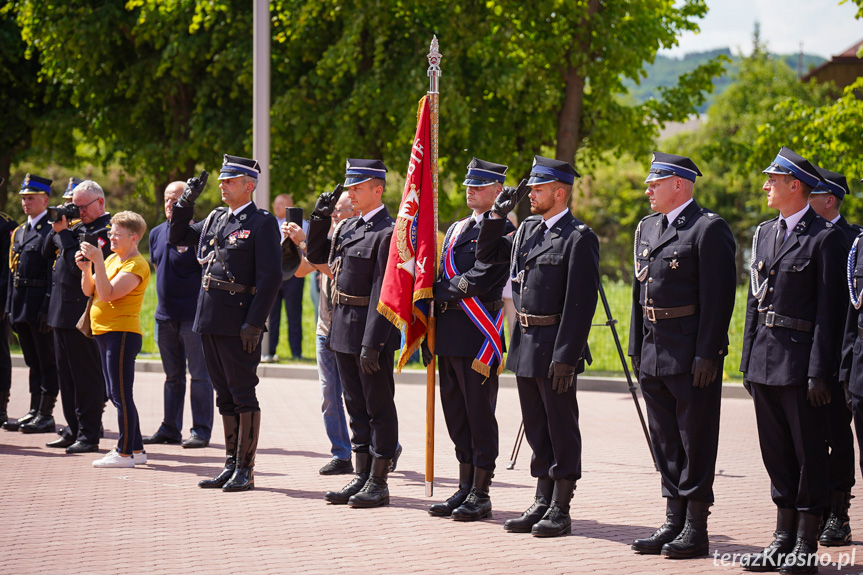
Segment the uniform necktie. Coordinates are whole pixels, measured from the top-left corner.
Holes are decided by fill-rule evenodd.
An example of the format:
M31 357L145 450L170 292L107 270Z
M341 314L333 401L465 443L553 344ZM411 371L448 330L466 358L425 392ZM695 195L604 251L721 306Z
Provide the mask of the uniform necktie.
M779 230L776 237L774 253L774 257L777 255L781 247L785 240L787 225L786 220L780 218L779 225Z
M660 235L661 235L667 230L668 226L668 220L667 216L663 214L662 218L661 219L661 230Z
M366 223L362 217L359 217L355 225L355 229L358 230L364 227Z
M547 227L543 221L538 227L534 239L534 247L539 246L543 243L544 237L547 230Z
M475 218L471 217L464 231L466 232L472 229L476 224L476 222Z

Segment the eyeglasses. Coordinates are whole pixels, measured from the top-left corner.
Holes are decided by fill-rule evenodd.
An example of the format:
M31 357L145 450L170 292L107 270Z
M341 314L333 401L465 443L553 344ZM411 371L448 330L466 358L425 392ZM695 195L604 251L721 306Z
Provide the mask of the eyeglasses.
M79 211L85 210L88 206L95 202L99 200L101 198L95 198L95 199L88 203L84 205L81 205L73 204L77 209L78 207Z

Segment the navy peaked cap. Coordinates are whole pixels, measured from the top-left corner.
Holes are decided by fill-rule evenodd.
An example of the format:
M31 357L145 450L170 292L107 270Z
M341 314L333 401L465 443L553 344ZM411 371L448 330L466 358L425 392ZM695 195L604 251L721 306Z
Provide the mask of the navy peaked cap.
M224 180L244 176L248 176L257 179L261 171L259 163L255 160L234 156L224 155L223 161L218 180Z
M65 199L69 199L73 197L73 191L83 180L74 177L70 177L65 191L62 197Z
M529 186L558 181L571 185L574 181L574 179L580 176L573 166L567 162L548 158L536 155L535 156L528 183Z
M815 168L822 180L815 188L812 193L831 193L841 200L845 195L850 193L846 177L841 174L816 166Z
M344 187L349 187L354 186L372 179L378 179L385 180L387 169L382 160L370 159L357 159L349 158L346 162L346 170Z
M761 172L768 174L782 174L791 175L813 188L821 181L821 177L813 165L807 160L787 147L783 146L771 165Z
M19 194L33 194L44 193L50 197L52 180L32 175L27 173L22 183Z
M688 157L654 151L648 176L644 183L663 179L674 176L678 176L694 182L697 176L702 176L702 174L692 160Z
M485 161L477 158L473 158L467 167L468 169L463 185L470 187L472 186L477 187L485 186L496 182L501 184L505 181L507 166Z

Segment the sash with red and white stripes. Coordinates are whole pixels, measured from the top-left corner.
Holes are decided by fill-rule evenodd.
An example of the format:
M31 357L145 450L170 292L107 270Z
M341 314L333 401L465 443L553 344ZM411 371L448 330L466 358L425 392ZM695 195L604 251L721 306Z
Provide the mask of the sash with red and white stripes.
M484 336L486 340L472 364L472 369L488 377L491 372L491 367L496 359L498 363L497 374L501 373L503 369L503 362L502 358L503 350L502 342L503 338L503 310L498 310L494 319L477 297L472 297L461 300L460 304L466 314ZM460 274L455 264L454 255L454 247L470 219L470 217L455 223L455 229L445 247L443 269L445 278L449 280Z

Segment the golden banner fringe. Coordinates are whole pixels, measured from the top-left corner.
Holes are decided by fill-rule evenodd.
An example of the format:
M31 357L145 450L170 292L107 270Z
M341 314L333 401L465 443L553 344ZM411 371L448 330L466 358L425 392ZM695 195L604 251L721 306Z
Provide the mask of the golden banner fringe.
M490 376L491 371L491 367L483 363L479 359L474 359L471 366L473 370L483 375L487 378ZM496 370L496 374L499 376L502 372L504 368L503 364L499 364Z

